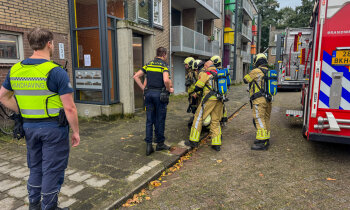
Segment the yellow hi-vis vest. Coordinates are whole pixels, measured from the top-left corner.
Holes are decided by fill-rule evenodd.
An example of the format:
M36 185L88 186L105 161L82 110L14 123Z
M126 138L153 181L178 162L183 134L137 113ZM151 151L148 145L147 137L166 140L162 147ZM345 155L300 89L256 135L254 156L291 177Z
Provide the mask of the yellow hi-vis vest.
M16 64L11 68L10 73L10 78L11 86L14 92L15 97L21 113L22 117L26 119L46 119L52 117L58 117L60 109L63 109L63 105L61 100L58 94L50 91L47 86L47 79L50 71L54 68L60 66L50 61L44 63L36 65L24 65L20 62Z

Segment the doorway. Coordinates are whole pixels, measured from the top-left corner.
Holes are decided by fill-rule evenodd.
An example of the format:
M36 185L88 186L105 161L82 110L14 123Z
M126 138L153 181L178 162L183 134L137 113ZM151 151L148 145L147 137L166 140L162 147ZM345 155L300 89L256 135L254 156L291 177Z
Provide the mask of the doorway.
M144 63L143 41L143 36L138 34L133 34L133 59L134 73L135 73L141 69L143 67ZM144 105L144 99L143 92L136 82L134 82L134 93L135 109L142 109ZM144 78L141 80L144 81Z

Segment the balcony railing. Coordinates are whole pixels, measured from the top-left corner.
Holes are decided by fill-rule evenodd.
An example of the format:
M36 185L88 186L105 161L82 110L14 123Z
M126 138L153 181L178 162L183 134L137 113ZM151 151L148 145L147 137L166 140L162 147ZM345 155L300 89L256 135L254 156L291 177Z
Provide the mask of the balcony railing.
M247 25L242 24L242 35L246 37L249 41L252 41L252 31L251 27L245 26Z
M241 53L242 57L242 61L245 63L251 63L251 54L248 52L242 50Z
M249 0L243 0L243 4L242 6L243 8L251 19L253 19L253 16L252 7L248 1Z
M182 52L199 55L209 56L218 55L220 51L219 41L208 41L208 37L202 34L190 29L183 26L172 26L172 51L175 52Z
M195 0L203 6L212 11L214 11L219 14L220 14L221 10L221 5L220 0Z

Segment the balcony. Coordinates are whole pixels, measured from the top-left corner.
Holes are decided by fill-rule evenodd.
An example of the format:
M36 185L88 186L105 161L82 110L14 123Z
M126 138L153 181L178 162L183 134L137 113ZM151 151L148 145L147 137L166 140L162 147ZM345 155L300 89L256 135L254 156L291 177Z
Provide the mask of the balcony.
M252 7L248 1L249 0L243 0L242 7L243 9L250 18L250 20L253 20L253 16Z
M243 63L251 63L251 54L247 52L242 50L241 53Z
M245 38L247 42L251 42L252 40L252 31L251 27L245 26L247 25L242 24L242 34L244 38Z
M209 42L208 37L202 34L190 29L183 26L172 26L172 50L173 52L185 55L190 54L206 56L211 57L209 56L218 55L220 52L219 41L213 41Z
M212 19L220 19L221 17L221 5L222 5L220 0L175 0L173 1L172 2L172 6L175 8L182 10L195 8L196 10L197 19L201 20Z

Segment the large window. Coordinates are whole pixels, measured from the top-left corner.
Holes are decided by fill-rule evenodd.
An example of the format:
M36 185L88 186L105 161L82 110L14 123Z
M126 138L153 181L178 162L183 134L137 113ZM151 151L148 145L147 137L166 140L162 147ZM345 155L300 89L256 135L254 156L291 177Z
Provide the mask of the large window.
M155 24L162 25L162 0L154 0L153 15L153 21Z
M138 2L138 17L141 19L148 21L149 17L149 7L148 0L140 0L136 1Z
M107 6L107 14L110 15L123 19L124 17L124 0L106 0Z
M0 63L14 63L18 62L24 58L23 53L23 46L22 35L20 34L0 31Z

